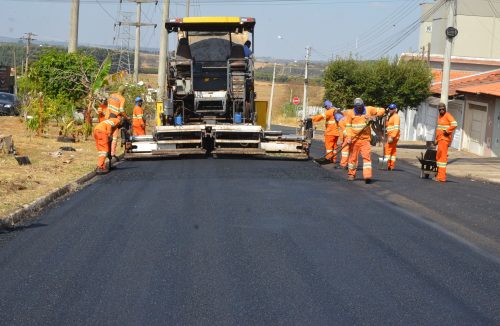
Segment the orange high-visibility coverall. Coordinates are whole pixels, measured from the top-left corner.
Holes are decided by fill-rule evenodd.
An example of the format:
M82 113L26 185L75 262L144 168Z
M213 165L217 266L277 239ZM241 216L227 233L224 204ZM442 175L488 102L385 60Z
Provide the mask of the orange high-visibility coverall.
M350 154L348 160L348 178L353 179L355 178L359 154L361 154L363 161L363 179L372 179L371 152L371 144L370 146L371 131L371 127L365 127L369 121L369 119L375 116L383 116L386 111L382 108L367 106L361 114L356 113L354 109L349 111L346 115L346 125L348 141L351 141L350 150Z
M436 131L437 152L436 157L436 162L438 170L436 177L436 181L446 182L446 170L448 155L448 148L452 141L453 137L453 132L457 126L457 122L453 116L448 112L447 112L442 116L439 115L438 119L438 123Z
M121 94L117 93L112 93L108 99L108 110L106 118L116 118L121 116L127 118L128 118L126 114L124 109L125 103L125 98ZM113 137L111 147L111 154L113 157L116 153L117 141L120 129L116 128L113 133Z
M311 118L313 122L317 122L325 120L325 125L324 140L326 152L325 158L330 160L335 161L334 153L337 147L337 143L340 135L339 128L334 116L336 110L332 108L325 111L325 113L313 116Z
M97 111L98 115L98 122L102 122L102 121L106 120L106 116L108 111L107 105L100 103Z
M392 138L392 142L390 143L387 141L385 148L384 157L387 162L387 166L388 170L393 170L395 166L396 157L397 145L400 135L400 118L397 112L393 113L395 114L390 115L386 123L387 139Z
M138 136L145 135L145 128L144 111L142 107L137 105L136 105L133 110L132 123L132 127L133 135Z
M94 129L93 135L96 143L96 147L98 152L98 161L97 166L99 169L106 170L106 160L107 154L110 150L110 146L109 139L112 134L118 127L120 123L120 118L110 118L103 121L96 125Z

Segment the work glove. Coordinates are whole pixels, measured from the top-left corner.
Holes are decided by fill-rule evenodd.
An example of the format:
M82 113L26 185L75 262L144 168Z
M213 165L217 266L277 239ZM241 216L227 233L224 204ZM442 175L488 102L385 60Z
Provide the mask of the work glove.
M438 145L438 143L435 139L435 141L433 141L433 145L436 146Z
M444 129L443 133L446 137L447 136L450 134L445 130Z
M388 137L388 141L386 141L390 144L392 144L393 140L393 138L392 137Z
M349 136L346 140L347 144L351 144L352 142L352 140Z

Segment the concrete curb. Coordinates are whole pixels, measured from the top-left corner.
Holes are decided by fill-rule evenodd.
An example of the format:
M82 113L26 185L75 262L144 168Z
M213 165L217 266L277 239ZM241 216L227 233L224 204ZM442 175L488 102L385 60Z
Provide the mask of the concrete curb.
M4 217L0 217L0 230L5 229L11 229L33 218L35 214L43 210L56 200L66 195L76 191L84 184L98 175L93 171L76 180L55 190L44 196L39 198L28 204L23 205L23 207L15 211ZM123 154L119 156L120 160L112 165L115 167L123 162Z
M76 191L79 187L93 178L98 174L93 171L76 180L59 188L40 198L39 198L8 215L0 218L0 229L11 229L34 217L34 215L42 210L56 200L72 192Z

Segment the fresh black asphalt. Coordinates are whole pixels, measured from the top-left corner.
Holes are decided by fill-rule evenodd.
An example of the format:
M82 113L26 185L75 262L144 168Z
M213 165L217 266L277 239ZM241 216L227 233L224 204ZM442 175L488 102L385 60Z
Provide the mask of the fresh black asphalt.
M366 186L362 181L346 182L346 172L318 166L311 161L278 161L232 158L222 159L205 158L124 162L114 171L46 210L32 224L14 231L0 233L0 325L381 325L500 325L500 267L498 246L500 233L500 187L452 178L445 185L419 179L419 170L401 163L395 172L374 171L374 183ZM313 155L321 155L319 144L315 144Z

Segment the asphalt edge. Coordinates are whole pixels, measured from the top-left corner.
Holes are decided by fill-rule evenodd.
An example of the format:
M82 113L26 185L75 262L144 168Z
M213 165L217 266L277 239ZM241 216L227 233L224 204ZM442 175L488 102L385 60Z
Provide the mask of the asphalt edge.
M28 204L23 205L23 207L3 217L0 217L0 229L11 229L33 218L35 214L39 212L58 199L66 195L75 191L84 184L95 177L97 175L95 171L92 171L76 180L58 188L50 193L35 200Z
M98 175L95 171L91 171L78 179L58 188L44 196L37 199L28 204L22 205L24 206L5 216L0 216L0 230L5 229L13 229L20 225L33 219L35 215L47 207L54 202L62 197L78 190L86 183ZM113 163L113 168L123 162L123 154L119 156L120 160Z

